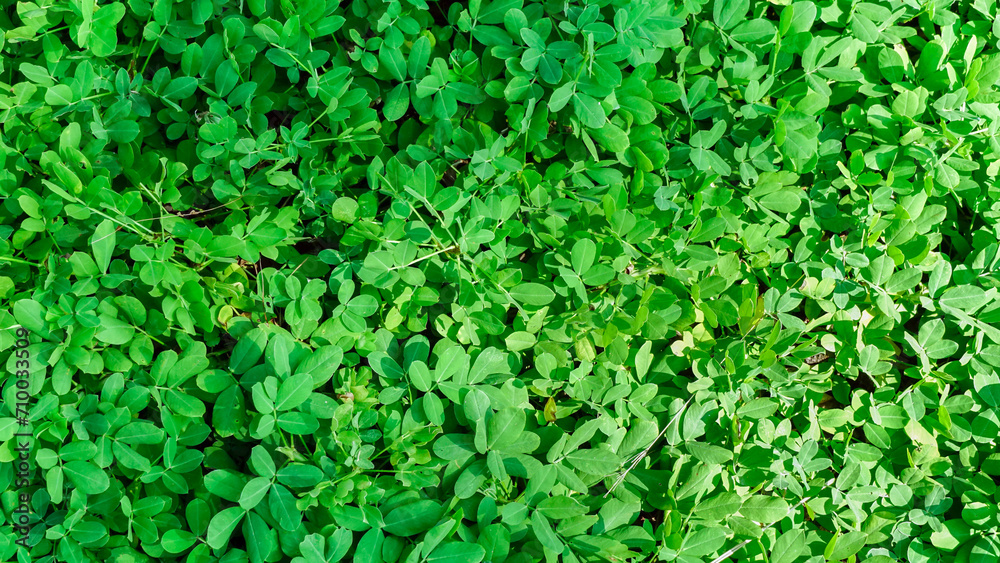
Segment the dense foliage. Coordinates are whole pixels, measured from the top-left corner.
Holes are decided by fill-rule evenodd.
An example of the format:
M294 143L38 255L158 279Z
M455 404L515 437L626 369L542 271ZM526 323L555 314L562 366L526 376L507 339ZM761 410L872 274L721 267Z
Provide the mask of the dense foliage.
M528 563L537 561L996 562L1000 556L1000 376L1000 142L1000 26L996 1L913 0L473 0L465 4L420 0L36 0L2 3L0 27L0 348L7 370L0 409L3 561L48 562Z

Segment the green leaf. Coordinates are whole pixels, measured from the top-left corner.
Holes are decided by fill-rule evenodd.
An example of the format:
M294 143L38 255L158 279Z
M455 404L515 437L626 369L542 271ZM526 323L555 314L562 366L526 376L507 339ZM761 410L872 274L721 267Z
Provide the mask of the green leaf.
M798 193L792 190L779 190L763 196L758 200L762 206L773 211L784 213L791 213L796 211L801 205L801 198Z
M547 498L541 501L536 507L545 516L550 519L556 520L560 520L588 513L588 508L576 500L564 495L560 495Z
M746 14L749 10L750 6L749 0L715 0L713 11L713 20L722 30L729 30L745 19Z
M498 24L503 23L505 14L512 9L519 9L523 4L523 0L493 0L483 6L479 12L479 21L486 24Z
M401 82L406 79L406 63L399 49L388 48L385 44L379 50L379 61L389 72L392 77Z
M72 90L69 86L62 84L58 84L47 89L45 96L45 102L54 106L62 106L71 104L74 100L74 96Z
M831 540L831 544L835 541L835 546L832 550L828 560L838 561L846 559L859 551L864 546L867 541L868 536L865 532L854 531L839 536Z
M508 407L498 411L488 422L488 432L487 447L491 449L502 450L516 443L524 430L526 422L526 416L523 409Z
M737 412L740 417L752 419L757 419L766 418L774 414L777 410L779 405L774 399L766 398L753 399L740 407Z
M619 467L619 461L612 452L601 449L580 449L565 456L566 461L575 468L586 473L605 477L616 471Z
M82 47L87 45L92 27L94 14L96 6L96 0L85 0L80 3L80 7L82 18L75 38L76 44Z
M943 293L939 299L941 304L968 312L974 311L987 303L988 299L984 291L980 287L969 285L963 285L950 288Z
M923 272L917 268L906 268L893 273L885 284L886 291L890 293L898 293L909 290L916 286L922 278Z
M302 514L296 505L295 498L289 490L280 484L272 484L268 496L268 503L271 509L271 514L281 528L286 531L291 531L297 529L301 524Z
M373 297L369 295L359 295L348 302L346 307L348 311L362 317L368 317L375 313L379 307L379 302Z
M396 536L405 537L414 536L428 530L438 523L441 516L441 505L434 500L424 499L395 508L386 515L384 530Z
M601 129L607 122L607 118L606 114L598 101L591 96L577 92L574 97L574 109L577 116L584 125L592 129Z
M27 330L33 333L41 333L46 332L45 309L41 304L36 301L29 299L22 299L14 303L13 308L14 317L18 324Z
M920 98L916 91L909 90L905 90L898 95L892 104L892 109L894 113L911 119L918 117L921 107Z
M198 85L198 78L187 76L182 76L174 79L164 88L160 95L165 98L175 101L183 100L193 95Z
M391 121L396 121L402 118L410 107L410 87L406 84L398 84L386 94L383 105L382 112L386 120Z
M107 315L100 315L101 324L95 336L100 341L104 343L119 346L129 343L132 339L135 333L135 328L121 320Z
M543 546L556 553L562 553L563 549L563 544L559 537L553 530L548 521L542 513L538 511L533 511L531 518L531 527L536 536Z
M401 379L405 373L396 360L390 357L383 352L377 352L369 355L369 364L375 372L384 377L391 379Z
M776 29L774 24L767 20L758 18L740 23L731 31L730 36L737 41L749 43L755 43L768 42L775 37Z
M652 363L652 341L646 341L637 352L636 357L636 375L640 380L643 380L648 372Z
M115 435L115 439L130 445L145 444L158 444L163 441L165 433L161 428L148 421L143 420L130 422L118 430Z
M182 553L196 543L197 537L189 531L177 529L171 529L164 533L161 540L161 545L167 553L176 554Z
M852 24L851 28L857 38L866 43L872 44L879 41L880 34L878 28L871 19L860 13L854 13L852 17Z
M275 405L276 410L281 411L290 410L300 405L308 399L313 389L313 379L310 374L304 373L293 375L283 382L282 382L279 388Z
M212 256L223 257L228 258L237 257L245 246L245 242L233 236L223 235L212 239L207 248L207 253Z
M505 340L508 350L515 352L528 349L534 346L536 342L535 336L530 333L522 331L518 331L507 336Z
M510 295L517 301L525 304L539 307L547 305L555 299L555 292L547 286L537 283L525 283L516 286L509 291Z
M263 563L268 556L277 549L277 536L274 530L270 529L262 517L255 512L249 512L243 523L243 534L247 547L251 562L259 562Z
M792 529L779 536L772 547L770 559L772 563L793 563L805 550L804 531L800 529Z
M268 340L268 334L263 330L255 327L245 334L237 343L232 352L229 363L231 371L236 374L242 374L258 363L263 356Z
M783 499L778 497L758 495L754 495L746 500L740 510L739 513L751 520L763 524L772 524L784 518L788 514L789 506L787 502Z
M937 548L950 552L954 551L967 540L972 536L973 530L971 526L962 519L950 519L944 522L944 526L939 530L932 532L930 538L931 544ZM838 541L838 546L837 553L841 552L840 546Z
M355 552L354 563L383 563L382 554L385 541L385 537L381 529L373 528L366 532L358 543Z
M977 540L970 551L969 558L970 563L985 563L995 561L1000 555L1000 541L992 537L982 537Z
M681 554L691 557L706 557L716 552L724 545L727 533L723 528L711 527L701 529L691 534L686 538L682 545Z
M269 490L271 485L271 478L263 477L257 477L250 480L243 489L239 501L240 507L248 511L254 508L265 496Z
M211 520L208 527L207 536L207 545L213 549L220 549L227 545L232 534L246 513L241 507L230 507L218 512Z
M462 542L447 542L438 546L424 561L428 563L480 563L485 559L486 551L481 545Z
M736 492L726 492L706 500L697 505L695 509L695 515L708 521L723 521L730 516L738 512L743 504L743 500Z
M106 219L98 225L90 239L90 244L95 261L102 273L107 273L116 245L116 229L112 221Z
M126 120L113 123L107 127L107 133L112 140L121 144L130 143L136 139L141 131L139 125L136 121L130 120Z
M554 90L549 100L548 107L550 111L557 112L563 109L573 98L575 91L575 85L572 83L567 83Z
M87 461L71 461L63 465L63 471L72 484L84 494L93 495L102 493L108 489L110 485L110 479L106 472L91 462Z
M221 97L227 97L240 80L238 64L232 59L224 59L215 70L214 81L216 90Z
M575 272L581 276L589 270L595 262L597 254L596 245L590 239L584 238L580 238L574 245L572 251L572 265Z
M113 54L117 47L117 34L118 24L122 19L127 11L122 3L111 3L103 6L94 13L92 28L89 38L88 45L92 53L98 57L107 57Z
M630 144L628 135L623 130L613 123L607 121L601 128L591 131L591 135L599 144L610 152L615 154L622 153L629 148Z

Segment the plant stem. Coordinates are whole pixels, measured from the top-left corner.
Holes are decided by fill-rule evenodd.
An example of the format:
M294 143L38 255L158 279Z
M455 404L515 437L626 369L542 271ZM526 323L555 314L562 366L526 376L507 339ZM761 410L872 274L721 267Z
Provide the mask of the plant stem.
M36 263L21 259L10 257L0 256L0 260L34 266L41 268L43 265Z

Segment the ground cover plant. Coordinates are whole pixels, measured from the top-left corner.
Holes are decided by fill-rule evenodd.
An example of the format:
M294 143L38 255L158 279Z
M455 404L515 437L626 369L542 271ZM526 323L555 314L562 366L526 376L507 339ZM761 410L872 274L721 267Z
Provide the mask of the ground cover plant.
M0 557L17 562L421 563L657 561L994 563L1000 558L1000 376L1000 142L1000 22L997 2L936 0L473 0L469 2L414 0L38 0L0 3L0 358L6 366L0 402Z

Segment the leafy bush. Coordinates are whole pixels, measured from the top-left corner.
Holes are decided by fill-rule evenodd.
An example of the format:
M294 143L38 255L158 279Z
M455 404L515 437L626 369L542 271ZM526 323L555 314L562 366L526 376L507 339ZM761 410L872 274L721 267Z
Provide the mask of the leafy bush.
M4 515L0 551L4 561L250 563L629 561L997 561L1000 412L1000 202L998 7L992 2L685 0L528 1L324 0L38 0L4 4L0 17L0 246L0 345L7 368L0 429Z

